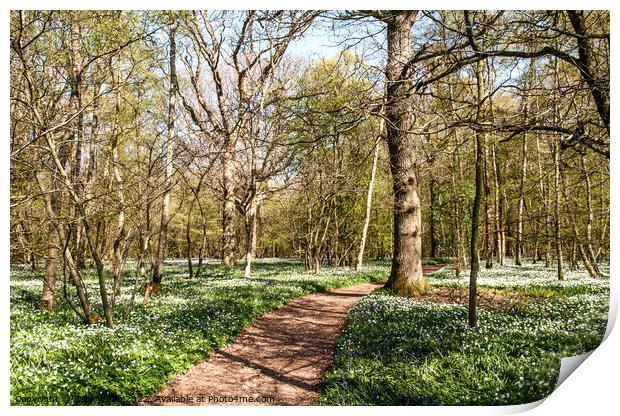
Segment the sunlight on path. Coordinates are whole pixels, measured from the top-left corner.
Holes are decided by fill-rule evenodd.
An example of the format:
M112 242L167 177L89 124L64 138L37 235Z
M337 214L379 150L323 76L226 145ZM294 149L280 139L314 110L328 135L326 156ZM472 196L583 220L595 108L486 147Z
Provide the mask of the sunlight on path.
M368 283L298 298L281 308L258 319L237 338L234 343L213 354L210 360L200 363L184 375L178 377L156 396L140 404L165 405L312 405L321 393L317 386L331 363L334 346L349 310L358 300L383 284ZM424 274L438 270L441 266L424 266Z

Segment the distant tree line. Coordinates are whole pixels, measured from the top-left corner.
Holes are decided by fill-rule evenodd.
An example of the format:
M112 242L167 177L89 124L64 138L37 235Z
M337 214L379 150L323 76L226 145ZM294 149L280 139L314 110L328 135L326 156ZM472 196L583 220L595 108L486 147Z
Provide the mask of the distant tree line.
M442 258L453 263L457 274L470 267L470 325L475 325L476 278L481 263L488 268L512 258L517 265L542 261L563 279L565 269L585 268L592 277L602 276L597 264L609 257L609 13L605 11L190 11L168 12L101 11L12 11L10 35L11 262L27 264L42 277L41 308L53 309L61 295L86 323L103 321L110 326L123 317L116 311L127 259L137 261L133 302L138 288L144 287L144 302L165 283L164 258L187 259L189 279L201 275L204 258L218 258L227 267L243 261L245 276L251 277L254 258L297 257L317 274L325 265L362 268L364 259L392 259L392 270L387 286L402 294L420 294L428 289L422 274L422 257ZM331 58L309 60L295 52L310 30L328 26L343 39ZM87 291L83 273L93 268L99 283L98 294ZM101 300L102 311L93 307L93 295Z

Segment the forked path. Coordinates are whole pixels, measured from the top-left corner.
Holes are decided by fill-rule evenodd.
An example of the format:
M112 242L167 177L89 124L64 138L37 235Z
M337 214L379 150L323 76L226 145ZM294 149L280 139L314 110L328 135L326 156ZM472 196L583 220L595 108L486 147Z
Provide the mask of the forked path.
M382 285L368 283L311 295L295 299L284 306L257 319L237 337L233 343L214 353L208 360L198 364L187 373L178 377L155 397L141 404L165 405L312 405L319 396L318 384L330 365L335 344L349 310L359 299ZM424 266L425 275L437 270L443 266Z

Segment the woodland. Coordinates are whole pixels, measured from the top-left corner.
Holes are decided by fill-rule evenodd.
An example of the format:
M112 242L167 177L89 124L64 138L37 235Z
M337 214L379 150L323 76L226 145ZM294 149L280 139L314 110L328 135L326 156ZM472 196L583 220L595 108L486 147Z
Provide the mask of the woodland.
M533 402L549 395L557 379L560 358L594 350L605 334L609 304L610 202L610 29L609 11L394 11L380 10L338 11L52 11L30 10L10 13L10 197L11 405L137 404L235 339L258 318L302 296L371 282L377 287L346 312L329 368L321 378L316 404L363 405L513 404Z

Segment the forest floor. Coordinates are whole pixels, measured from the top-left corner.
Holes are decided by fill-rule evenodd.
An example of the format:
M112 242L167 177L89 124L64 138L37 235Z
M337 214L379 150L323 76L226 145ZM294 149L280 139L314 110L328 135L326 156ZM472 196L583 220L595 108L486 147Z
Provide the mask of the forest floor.
M186 263L166 262L162 291L153 295L146 306L139 302L127 318L108 328L104 325L84 325L62 299L54 312L39 310L42 272L34 273L25 265L11 265L10 369L11 405L133 405L158 399L183 404L196 404L204 393L204 401L229 400L220 396L265 400L267 404L373 405L490 405L527 403L546 397L556 384L561 357L581 354L597 347L605 333L609 303L609 278L589 279L586 270L566 271L566 281L557 281L554 269L538 264L496 266L479 271L479 327L467 328L467 272L456 278L450 266L427 276L432 290L422 298L402 298L377 286L389 276L389 262L369 262L359 274L347 268L324 268L319 276L306 271L300 262L283 259L262 259L255 264L253 278L244 278L241 266L229 270L210 260L197 278L188 279ZM116 316L122 316L134 284L135 265L129 263ZM95 272L86 270L85 280L96 309L98 284ZM197 374L198 378L190 390L189 382ZM606 276L610 266L602 265Z
M210 359L199 364L183 375L177 378L158 394L147 399L141 404L165 405L312 405L321 394L318 386L331 363L334 347L349 310L358 300L380 287L383 283L367 283L345 288L332 290L295 299L281 308L256 320L231 344L213 354ZM442 269L441 265L425 265L423 269L425 274Z
M511 405L535 402L551 394L558 380L561 358L583 354L596 348L604 337L609 309L609 278L591 279L585 270L566 271L566 280L558 282L555 270L540 263L517 266L509 259L508 264L487 269L481 268L478 283L479 294L478 327L468 328L467 294L468 272L455 277L453 269L448 267L428 277L431 292L421 298L403 298L380 288L358 302L351 310L336 345L332 366L322 381L322 393L317 403L323 405ZM604 272L608 275L608 265L601 265Z
M304 269L303 262L287 259L259 259L254 265L252 278L243 278L243 264L233 268L224 268L214 259L204 264L199 277L189 279L187 264L181 261L166 261L161 292L152 295L147 305L142 305L142 293L138 293L136 305L126 320L119 319L129 303L136 274L134 262L128 262L124 273L122 295L117 302L116 321L113 329L101 324L84 325L63 299L61 282L57 309L53 312L41 310L39 305L43 271L33 272L27 265L11 265L10 302L10 380L12 405L135 405L142 399L157 393L169 382L235 339L239 333L256 319L296 298L333 289L386 280L389 270L387 262L369 262L359 274L347 268L324 267L318 276ZM84 278L96 311L101 311L101 303L98 299L98 281L94 270L84 270ZM74 296L73 289L68 286L69 295Z

